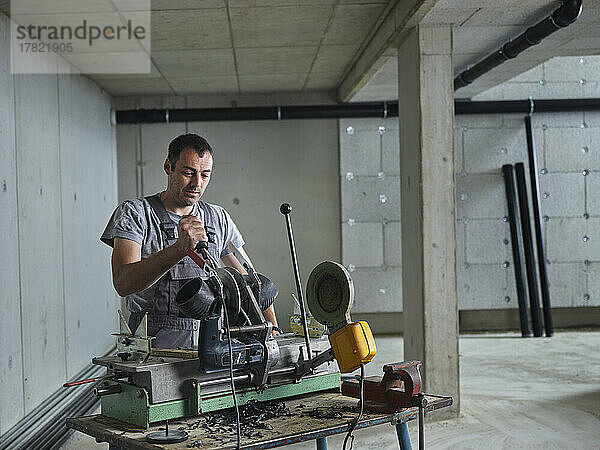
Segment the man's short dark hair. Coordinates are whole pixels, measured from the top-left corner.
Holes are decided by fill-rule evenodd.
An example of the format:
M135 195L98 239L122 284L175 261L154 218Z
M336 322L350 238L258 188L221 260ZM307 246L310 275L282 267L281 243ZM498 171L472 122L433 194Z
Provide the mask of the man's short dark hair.
M173 170L179 158L180 154L184 149L191 148L197 152L198 156L203 157L207 151L212 157L213 150L206 140L197 134L190 133L178 136L171 141L168 148L168 157Z

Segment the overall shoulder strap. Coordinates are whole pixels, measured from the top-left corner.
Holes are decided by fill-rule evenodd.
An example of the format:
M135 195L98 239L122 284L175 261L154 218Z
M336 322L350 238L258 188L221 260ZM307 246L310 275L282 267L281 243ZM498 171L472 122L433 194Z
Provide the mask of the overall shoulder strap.
M177 226L170 217L161 200L159 194L156 194L151 196L145 197L149 203L151 207L158 217L160 221L160 227L168 241L173 240L177 238L176 233Z

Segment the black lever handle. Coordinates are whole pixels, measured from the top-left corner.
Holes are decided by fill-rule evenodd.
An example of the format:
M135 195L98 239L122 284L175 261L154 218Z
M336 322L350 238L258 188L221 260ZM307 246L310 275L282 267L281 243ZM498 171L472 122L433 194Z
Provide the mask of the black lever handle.
M208 249L208 242L204 241L201 241L197 243L195 249L196 252L199 253L203 250Z

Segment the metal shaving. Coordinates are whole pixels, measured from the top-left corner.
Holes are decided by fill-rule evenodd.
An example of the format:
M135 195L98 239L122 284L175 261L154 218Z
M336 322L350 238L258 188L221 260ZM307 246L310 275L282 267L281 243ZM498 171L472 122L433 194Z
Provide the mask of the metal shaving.
M241 435L252 439L264 437L263 433L256 430L273 430L273 425L267 422L269 419L291 415L289 408L282 402L275 401L269 402L259 402L255 400L251 400L246 404L239 408L240 416ZM237 427L235 413L233 409L223 411L204 416L200 416L198 420L188 425L187 430L202 429L211 439L223 442L230 442L237 434Z
M336 410L332 410L328 408L315 408L310 410L302 411L302 415L317 419L342 419L346 418L353 417L354 413L352 408L347 408Z

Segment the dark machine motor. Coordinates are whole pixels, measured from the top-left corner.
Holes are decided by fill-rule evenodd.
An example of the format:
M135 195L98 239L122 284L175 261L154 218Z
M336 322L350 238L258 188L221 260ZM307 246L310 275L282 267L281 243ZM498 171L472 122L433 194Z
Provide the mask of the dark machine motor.
M210 267L208 279L197 278L186 283L177 294L176 303L185 314L200 321L198 343L199 370L203 373L212 373L229 370L231 357L234 368L241 369L250 374L253 384L258 387L263 386L266 382L269 369L275 365L279 358L279 348L276 340L271 338L272 324L265 320L257 300L260 295L275 297L278 290L270 280L248 268L248 275L241 275L236 269L229 267ZM210 305L207 314L206 305Z

